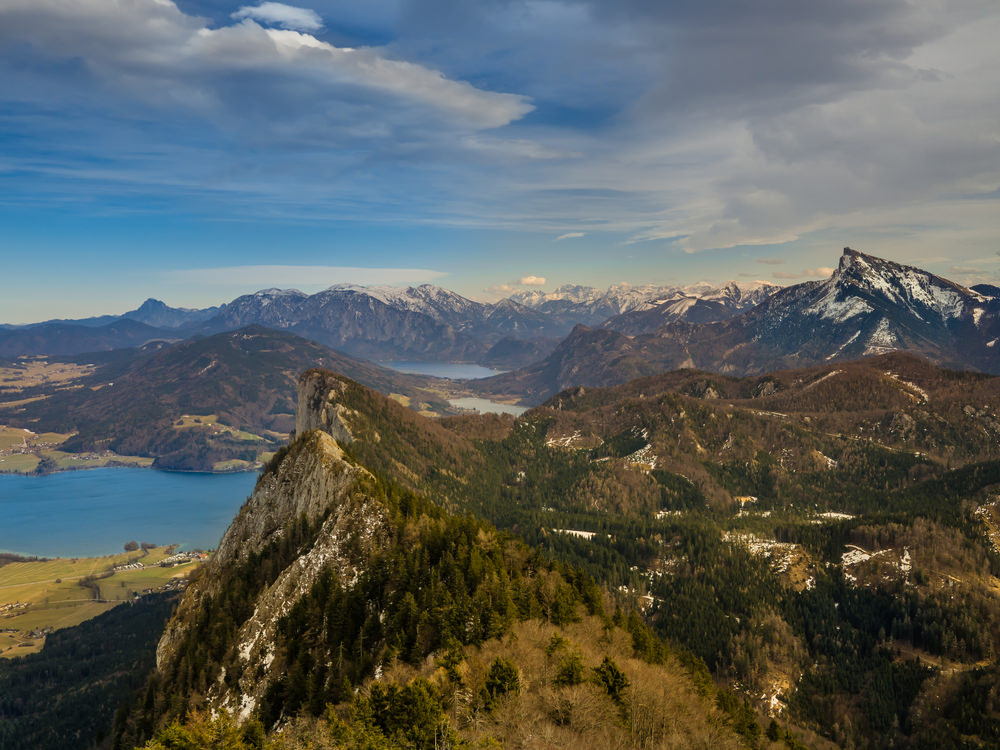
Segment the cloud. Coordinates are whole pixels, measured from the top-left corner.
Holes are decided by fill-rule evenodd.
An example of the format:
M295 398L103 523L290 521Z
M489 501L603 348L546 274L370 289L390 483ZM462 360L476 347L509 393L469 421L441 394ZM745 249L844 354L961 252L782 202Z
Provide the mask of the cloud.
M774 272L773 277L777 279L786 280L792 280L805 278L828 277L834 273L835 269L828 267L817 267L819 268L806 269L798 273L788 272Z
M785 260L777 258L757 258L755 261L756 263L768 265L781 265L785 263Z
M546 278L532 275L527 275L522 277L521 277L518 283L523 286L536 286L540 287L546 285Z
M558 242L570 239L580 238L585 236L585 232L570 232L562 234L556 237L554 241Z
M258 117L257 106L262 106L277 126L291 118L308 120L315 136L331 121L358 116L359 108L367 110L369 131L378 133L378 124L405 102L426 108L422 117L413 111L404 112L411 123L425 125L428 111L444 117L437 126L449 123L465 131L502 127L528 113L533 107L525 96L485 90L419 63L398 59L377 48L338 46L305 32L323 28L316 12L274 2L244 7L232 15L239 23L206 27L205 20L185 13L169 0L135 0L125 5L111 0L65 3L54 0L7 0L0 8L0 47L20 43L28 53L23 65L77 62L87 70L90 85L99 84L105 94L130 95L148 103L161 102L164 107L177 107L216 117ZM267 29L258 22L285 27ZM387 99L371 98L374 93L388 95Z
M518 291L517 286L509 284L494 284L482 290L493 297L496 297L502 295L508 295L516 291Z
M244 6L230 16L237 20L250 19L267 24L279 26L284 29L312 32L322 29L324 25L321 17L313 10L292 6L277 2L263 2L256 6Z
M0 139L11 144L0 167L4 205L66 205L92 212L141 209L202 212L263 221L360 222L519 230L555 237L581 230L617 241L663 240L665 253L786 243L780 254L808 266L829 262L825 254L849 241L922 256L934 247L960 248L948 263L969 264L968 255L992 252L997 240L995 193L1000 180L1000 154L995 141L1000 99L982 93L1000 88L1000 64L994 52L1000 17L995 0L883 0L762 0L756 3L641 0L415 2L411 0L322 0L313 4L334 29L309 29L262 16L275 2L243 7L232 19L221 0L187 0L180 8L168 0L0 0ZM539 249L524 247L525 266ZM552 257L566 250L549 243Z
M306 291L324 289L338 283L349 283L365 285L392 285L426 283L445 277L447 272L415 268L379 268L335 266L277 265L246 265L222 267L186 269L164 272L163 277L172 282L251 291L266 288L294 288Z

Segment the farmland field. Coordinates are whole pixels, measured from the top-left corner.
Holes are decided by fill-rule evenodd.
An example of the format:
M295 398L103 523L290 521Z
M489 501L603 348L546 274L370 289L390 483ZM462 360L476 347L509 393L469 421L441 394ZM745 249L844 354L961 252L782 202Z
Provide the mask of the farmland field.
M0 657L15 657L39 651L44 643L46 632L76 625L148 591L174 587L196 567L197 561L187 561L171 567L161 567L160 562L174 554L174 546L153 548L145 555L140 551L90 558L67 558L9 563L0 567ZM116 571L115 567L131 564L138 566Z

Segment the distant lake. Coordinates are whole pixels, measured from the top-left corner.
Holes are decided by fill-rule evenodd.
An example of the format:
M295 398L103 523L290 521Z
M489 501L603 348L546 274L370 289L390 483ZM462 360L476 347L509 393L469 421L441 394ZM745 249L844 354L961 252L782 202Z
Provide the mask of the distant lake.
M464 397L460 398L450 399L450 403L454 406L465 409L474 409L482 413L505 413L519 416L529 409L529 407L520 406L505 404L475 397Z
M0 550L25 555L73 557L96 556L121 552L125 543L132 540L161 544L178 543L184 548L214 548L242 504L252 491L257 476L255 472L228 474L179 473L127 468L104 468L37 476L0 475Z
M474 364L427 362L384 362L380 364L400 372L452 379L477 379L489 377L505 372ZM518 416L526 411L528 407L510 405L475 397L462 397L448 400L452 405L464 409L473 409L482 413L512 414Z
M474 364L430 362L380 362L381 365L400 372L425 375L442 378L459 379L476 379L490 377L505 372Z

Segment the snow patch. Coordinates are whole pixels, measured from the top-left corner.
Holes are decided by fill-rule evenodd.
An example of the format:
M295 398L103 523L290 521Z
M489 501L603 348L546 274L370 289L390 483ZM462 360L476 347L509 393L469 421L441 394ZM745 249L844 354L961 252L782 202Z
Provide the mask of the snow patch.
M840 370L834 370L808 384L803 390L808 390L836 375L844 373ZM845 346L856 338L858 334L854 334L856 335L838 349L833 356L845 347Z
M886 372L884 374L907 388L914 393L907 394L915 397L919 396L919 400L923 402L929 401L929 395L925 390L913 383L908 381L902 380L896 373Z
M596 534L596 532L587 531L570 529L552 529L553 532L572 536L589 540L593 538Z
M806 314L818 315L819 317L837 322L843 322L851 318L873 312L874 308L866 302L856 297L849 297L843 300L837 299L837 288L831 285L831 290L826 296L804 310Z
M799 545L792 543L784 543L769 539L763 539L749 532L737 533L724 532L722 540L735 544L739 544L748 550L753 555L766 558L772 560L775 573L785 573L790 569L799 551Z
M892 351L898 348L899 340L896 334L891 330L889 320L883 317L880 320L876 329L868 338L865 354L880 354Z

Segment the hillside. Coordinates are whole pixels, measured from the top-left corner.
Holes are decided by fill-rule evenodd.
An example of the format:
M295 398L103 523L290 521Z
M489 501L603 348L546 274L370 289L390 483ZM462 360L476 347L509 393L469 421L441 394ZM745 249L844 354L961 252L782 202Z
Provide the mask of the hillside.
M157 670L118 724L118 746L203 747L365 747L548 743L651 747L712 745L755 747L989 747L1000 734L995 714L1000 654L1000 469L997 377L945 370L909 355L891 354L855 362L738 378L688 370L645 378L612 388L568 390L521 417L465 416L431 420L345 377L313 368L298 379L294 442L276 452L210 562L193 579L157 646Z
M181 338L175 330L158 328L139 321L128 319L117 319L101 325L91 326L74 322L57 322L40 324L28 327L0 328L0 356L14 358L26 355L44 354L49 355L65 355L141 346L154 340L174 340Z
M467 416L431 422L342 377L311 370L300 381L297 441L277 455L224 541L215 567L190 592L161 642L155 691L160 720L203 700L269 726L281 717L317 714L332 701L345 738L376 730L390 737L405 726L371 720L370 696L416 695L461 738L517 737L518 720L469 711L468 695L448 673L482 675L492 653L514 661L519 675L538 669L537 636L556 626L581 654L586 676L604 652L626 672L637 658L667 667L641 684L673 684L670 701L688 693L700 659L711 670L728 725L752 746L772 720L812 746L922 746L988 743L1000 728L990 713L963 714L962 704L987 705L994 699L1000 638L1000 555L993 545L1000 481L995 422L998 378L948 371L898 353L860 362L738 379L689 370L606 389L572 389L520 418ZM538 728L558 717L558 691L542 690L532 677L512 717L536 717ZM630 634L633 653L610 651L617 636L590 641L571 629L602 612ZM300 731L329 732L327 723L301 718ZM575 742L610 730L588 723ZM470 511L501 529L499 533L466 516ZM364 698L345 701L348 681Z
M17 405L0 411L0 419L12 426L71 436L58 447L60 451L78 453L110 450L117 454L154 457L158 468L198 470L252 465L284 443L294 424L294 385L298 372L316 366L336 367L375 388L398 396L417 409L446 410L448 403L427 389L430 379L399 373L343 355L291 334L257 327L172 344L155 344L136 350L76 358L77 378L37 384L2 394Z
M142 704L134 707L118 744L139 739L195 708L227 711L239 725L257 721L263 730L296 718L295 729L274 739L299 748L296 732L321 733L332 746L380 743L426 748L492 741L530 744L539 733L561 742L604 741L629 748L711 743L734 748L744 745L736 730L759 737L761 730L738 702L713 705L715 691L698 661L663 647L638 620L610 616L610 599L586 576L542 557L522 543L468 517L452 516L418 495L369 472L340 447L378 436L352 437L353 411L336 398L359 387L341 378L313 372L302 379L296 441L275 456L204 572L190 584L157 649L157 668ZM207 720L197 718L164 730L160 737L198 736Z

